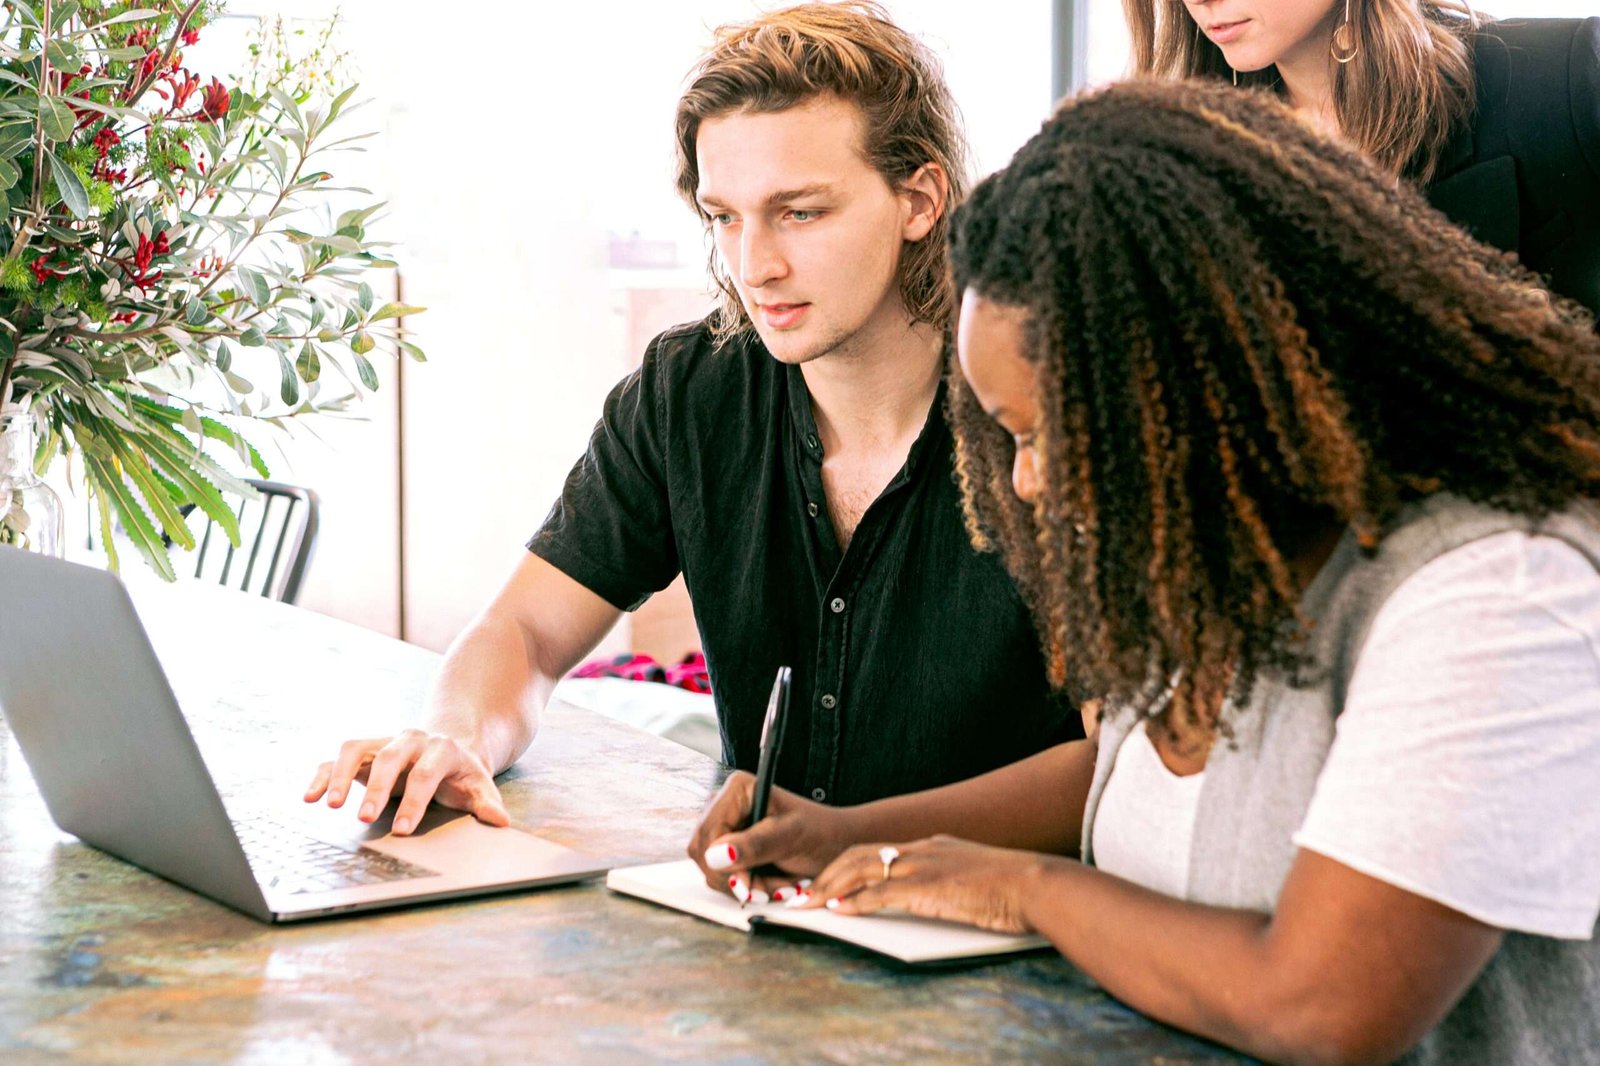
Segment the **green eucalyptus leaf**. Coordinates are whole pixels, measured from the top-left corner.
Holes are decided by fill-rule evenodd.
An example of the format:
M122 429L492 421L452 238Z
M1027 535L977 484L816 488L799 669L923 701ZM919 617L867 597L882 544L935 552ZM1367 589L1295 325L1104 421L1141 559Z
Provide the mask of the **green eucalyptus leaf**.
M107 19L90 28L89 32L93 33L109 26L117 24L152 19L160 16L162 12L149 8L140 8L127 11Z
M89 218L90 210L88 194L77 174L51 152L48 157L56 187L65 203L74 216L81 219Z
M320 356L315 346L309 340L304 343L295 365L296 372L308 385L316 383L321 374Z
M20 178L20 173L15 165L5 158L0 158L0 191L12 188Z
M266 338L260 329L254 326L250 326L243 331L238 339L241 345L247 347L260 347L266 344Z
M224 371L224 378L230 389L240 395L248 396L254 392L254 386L250 381L230 371Z
M410 355L413 361L420 363L428 361L422 349L413 343L401 340L399 343L401 350Z
M80 8L79 0L66 0L53 8L51 16L51 32L59 32L78 12ZM51 41L53 45L59 41Z
M12 159L21 154L31 143L31 133L29 129L20 125L5 128L0 134L0 158Z
M245 292L256 306L265 308L271 300L271 292L266 278L260 272L244 267L238 267L236 272Z
M375 348L375 341L364 329L356 333L350 340L351 351L359 355L363 355Z
M231 350L226 343L219 341L215 355L215 361L217 368L225 373L230 370L232 363L232 354Z
M371 316L368 323L373 323L392 318L398 318L410 315L419 314L425 311L424 307L392 302L386 304Z
M184 310L184 319L190 326L201 326L210 318L210 312L200 300L191 298L186 302Z
M361 282L358 289L358 304L362 312L369 312L373 306L374 300L374 294L369 284L365 282Z
M379 383L375 369L369 360L363 354L355 353L353 357L355 361L359 378L364 386L370 391L376 391L379 387Z
M65 71L76 71L81 64L81 55L77 49L64 40L56 39L49 42L46 51L53 69ZM72 86L76 92L78 87Z
M327 343L335 342L341 339L343 335L340 331L330 328L323 328L318 330L316 335L318 340Z
M279 353L280 371L280 397L286 405L293 406L299 402L300 394L300 384L293 365L285 354Z
M52 96L39 97L38 107L44 136L49 140L59 142L69 139L75 127L75 121L72 110L59 98Z

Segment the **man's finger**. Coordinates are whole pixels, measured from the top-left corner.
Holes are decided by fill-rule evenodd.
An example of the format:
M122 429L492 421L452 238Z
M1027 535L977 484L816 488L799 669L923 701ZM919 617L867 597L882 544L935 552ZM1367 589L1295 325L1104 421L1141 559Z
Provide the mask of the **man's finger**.
M375 752L388 742L388 738L350 740L341 745L339 753L332 765L326 787L327 803L333 807L341 807L357 774Z
M367 773L366 790L358 815L361 820L371 822L377 818L389 801L395 789L403 786L418 755L419 747L415 740L403 734L391 741L371 757Z
M497 787L491 779L474 787L472 812L475 817L486 824L497 827L505 827L510 825L510 816Z
M392 833L403 836L410 834L420 822L445 775L445 769L436 753L426 751L416 759L408 774L403 796L397 809L392 825Z
M332 762L325 762L319 766L307 788L304 798L306 802L316 802L326 793L333 766Z

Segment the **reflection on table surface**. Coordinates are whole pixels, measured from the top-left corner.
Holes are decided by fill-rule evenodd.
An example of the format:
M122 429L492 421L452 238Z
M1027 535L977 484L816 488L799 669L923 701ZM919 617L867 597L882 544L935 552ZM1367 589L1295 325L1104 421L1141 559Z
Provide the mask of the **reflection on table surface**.
M845 945L747 936L608 892L597 883L289 926L267 926L89 848L53 827L9 729L0 723L0 1061L93 1063L437 1061L840 1063L1017 1061L1171 1064L1236 1061L1237 1055L1145 1020L1103 993L1061 958L1035 955L953 973L908 973ZM315 766L349 736L380 735L413 720L438 658L433 653L295 608L201 585L162 586L134 578L134 597L212 771L229 797L298 799ZM499 780L513 818L553 840L596 853L653 861L679 858L701 808L723 778L719 766L686 748L573 708L555 705L528 755Z

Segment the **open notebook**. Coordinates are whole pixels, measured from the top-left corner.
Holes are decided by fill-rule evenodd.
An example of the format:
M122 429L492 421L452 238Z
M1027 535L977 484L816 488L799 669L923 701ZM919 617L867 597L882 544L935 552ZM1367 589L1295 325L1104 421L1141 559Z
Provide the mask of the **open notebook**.
M1050 947L1043 937L991 933L968 925L901 915L845 916L822 909L797 910L778 903L742 907L733 899L708 887L698 866L691 859L676 862L612 869L606 879L608 889L670 907L728 927L748 932L761 923L807 931L850 943L910 965L942 964Z

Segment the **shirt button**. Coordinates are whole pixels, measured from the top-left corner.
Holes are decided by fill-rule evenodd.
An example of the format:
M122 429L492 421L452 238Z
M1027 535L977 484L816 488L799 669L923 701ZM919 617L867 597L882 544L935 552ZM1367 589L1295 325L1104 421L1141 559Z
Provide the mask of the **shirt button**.
M820 704L825 709L833 709L837 702L835 696L831 694L826 694L821 697Z
M815 518L819 512L819 508L815 502L808 502L807 507L808 516Z
M830 604L831 611L836 614L842 613L845 609L845 601L841 598L834 598Z
M825 801L827 793L823 788L818 787L813 789L811 792L812 799L818 802L822 802Z
M816 449L819 445L818 437L814 434L809 434L806 439L807 446L812 449Z

